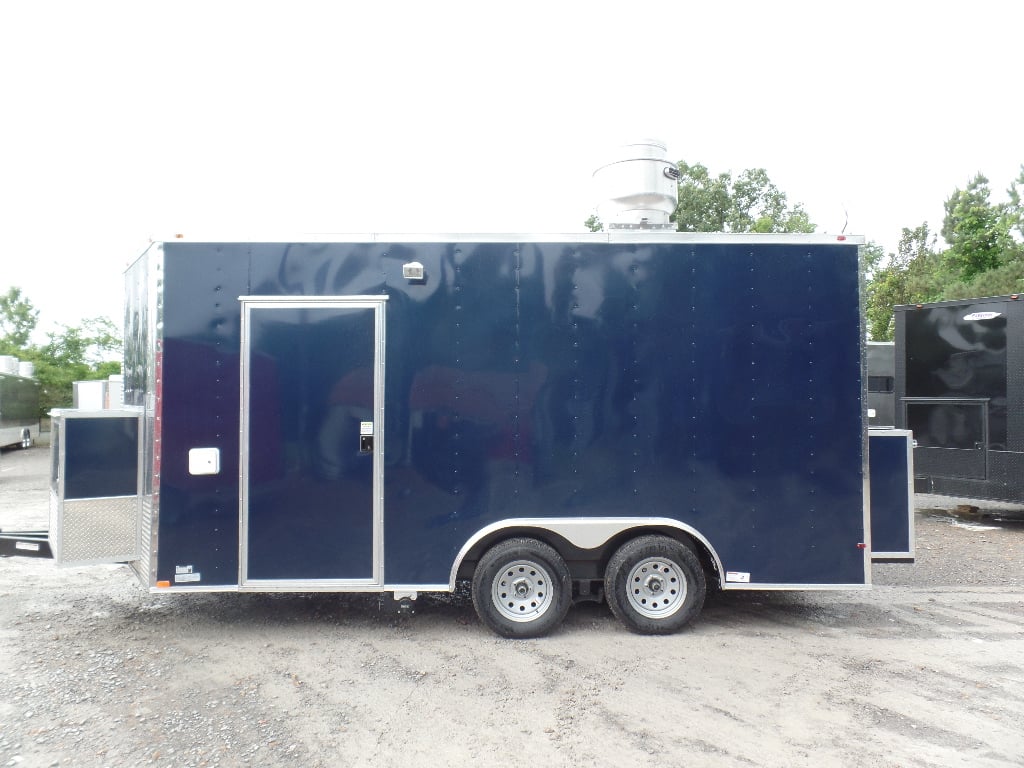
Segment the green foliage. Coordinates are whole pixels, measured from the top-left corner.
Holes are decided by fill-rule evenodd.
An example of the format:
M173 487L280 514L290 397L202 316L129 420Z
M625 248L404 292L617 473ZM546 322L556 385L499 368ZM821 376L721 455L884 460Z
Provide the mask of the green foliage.
M672 217L678 231L701 232L813 232L815 228L800 204L789 207L788 198L770 179L765 169L747 169L734 180L730 171L712 176L706 167L700 164L690 165L680 160L679 202Z
M945 203L946 213L941 234L949 245L946 256L951 268L966 283L979 274L993 269L1000 265L1000 258L1012 242L1007 228L1008 220L1002 208L991 204L988 180L980 173L968 184L965 190L956 189L953 194Z
M790 206L786 195L772 182L764 169L747 169L734 180L730 171L712 176L706 167L700 164L691 165L681 160L678 164L681 175L678 185L678 204L671 217L678 231L693 232L708 232L807 233L815 231L815 227L800 204ZM604 225L596 215L592 215L583 224L590 231L601 231Z
M72 406L74 381L108 378L112 374L120 373L121 365L115 358L120 357L121 343L116 327L110 319L102 317L87 318L78 326L61 326L60 330L46 333L47 341L44 345L30 344L30 337L35 328L39 313L17 288L11 288L0 301L0 353L12 355L35 364L35 377L40 383L40 416L55 408Z
M16 355L17 351L27 347L32 333L35 329L38 321L39 311L35 309L30 301L22 295L21 288L11 287L0 299L0 354L9 355Z
M867 277L865 307L870 339L874 341L891 341L894 335L893 306L926 300L925 295L935 290L932 279L940 260L934 248L934 241L926 223L913 229L904 228L896 254L885 255L880 245L870 242L863 247L861 256Z
M979 274L967 282L956 281L946 286L942 293L941 299L963 299L1024 293L1024 261L1016 260Z
M1008 202L992 203L988 181L982 174L976 175L964 190L956 189L945 203L945 216L941 233L949 247L940 251L926 224L912 230L904 229L897 253L882 257L875 249L865 251L863 259L867 274L866 307L870 338L874 340L889 340L893 334L892 307L896 305L1024 293L1024 206L1021 199L1024 189L1024 166L1007 191Z
M1024 188L1024 164L1022 164L1017 178L1011 184L1007 192L1009 200L1004 207L1005 224L1007 231L1016 236L1018 242L1024 238L1024 201L1022 201L1022 188Z

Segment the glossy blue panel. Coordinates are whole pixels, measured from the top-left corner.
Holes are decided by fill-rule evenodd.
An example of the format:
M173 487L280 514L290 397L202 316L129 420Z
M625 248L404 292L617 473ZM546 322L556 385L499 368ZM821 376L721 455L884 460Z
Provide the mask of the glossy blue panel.
M910 553L912 549L910 535L913 501L910 489L911 480L908 459L908 441L912 439L905 434L881 435L872 434L869 439L870 494L871 508L871 539L873 551L889 553Z
M252 308L250 326L248 481L248 578L253 579L369 579L373 577L373 453L360 453L360 421L373 421L374 365L374 309L358 308L274 308Z
M63 437L65 454L64 499L81 499L126 496L135 496L138 492L138 419L134 417L99 417L95 418L65 418Z
M248 245L165 244L163 283L163 325L159 357L162 371L160 421L159 545L157 579L173 582L176 565L190 565L203 577L199 585L238 584L239 475L240 312L237 297L249 293L249 264ZM190 447L217 447L221 449L221 472L217 475L189 476L187 458Z
M482 243L259 244L235 247L180 243L167 247L167 276L181 271L181 286L165 298L169 333L171 313L191 316L167 341L203 343L220 366L237 376L237 337L210 331L222 320L211 302L209 274L198 278L186 297L184 263L220 270L220 283L236 295L386 295L385 581L394 584L444 584L456 552L476 530L496 520L521 516L671 516L694 526L714 544L727 569L748 572L755 583L858 583L864 580L861 402L861 340L856 246L665 244ZM179 399L165 410L169 419L203 422L188 404ZM402 278L403 262L422 262L427 279L413 283ZM181 373L166 366L165 396L182 387ZM237 392L233 405L216 410L224 424L237 422ZM210 524L190 516L188 538ZM176 446L199 427L176 430ZM238 448L225 436L225 453Z

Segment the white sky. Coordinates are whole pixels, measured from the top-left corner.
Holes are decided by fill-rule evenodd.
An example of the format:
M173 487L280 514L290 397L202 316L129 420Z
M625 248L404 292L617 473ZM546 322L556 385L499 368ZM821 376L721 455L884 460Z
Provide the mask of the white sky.
M802 202L822 232L848 230L895 250L901 227L927 222L938 232L945 199L981 170L999 202L1024 161L1024 103L1022 99L1024 2L939 2L558 2L280 2L22 2L0 4L0 291L17 284L42 312L41 329L104 314L121 323L122 270L153 238L214 233L228 239L335 232L579 232L594 207L589 178L606 151L629 139L656 137L668 144L670 159L704 163L715 173L763 166L792 202Z

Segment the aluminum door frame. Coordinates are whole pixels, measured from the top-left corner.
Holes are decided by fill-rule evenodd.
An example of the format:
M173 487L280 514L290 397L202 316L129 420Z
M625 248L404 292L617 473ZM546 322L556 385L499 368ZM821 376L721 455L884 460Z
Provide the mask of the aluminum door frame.
M240 408L239 519L239 591L268 592L313 591L380 592L384 583L384 555L383 514L385 339L386 295L355 295L351 296L240 296L241 313ZM373 435L374 445L372 475L373 492L372 517L373 578L368 579L248 580L248 521L249 455L250 318L252 309L291 309L328 309L333 308L372 309L374 313L374 350Z

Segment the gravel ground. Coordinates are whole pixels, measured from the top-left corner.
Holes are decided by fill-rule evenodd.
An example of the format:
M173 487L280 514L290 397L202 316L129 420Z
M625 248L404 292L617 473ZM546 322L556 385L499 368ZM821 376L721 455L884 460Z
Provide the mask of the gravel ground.
M673 637L640 637L626 633L601 604L574 607L561 630L544 640L511 641L494 637L478 623L467 594L420 598L415 616L399 617L380 612L377 599L363 595L147 594L125 566L58 569L48 560L0 559L0 766L363 766L515 765L860 766L1021 766L1024 755L1024 509L979 503L979 512L955 511L964 500L919 495L916 522L917 563L875 565L871 591L769 593L735 592L713 595L693 627ZM46 447L0 456L0 520L7 528L46 527Z

